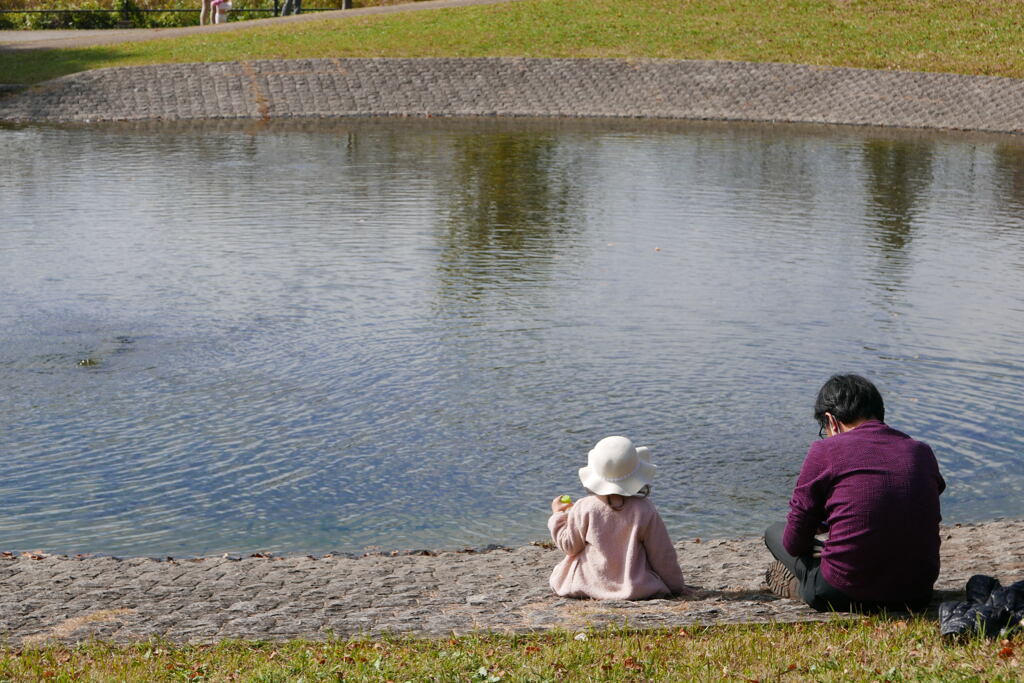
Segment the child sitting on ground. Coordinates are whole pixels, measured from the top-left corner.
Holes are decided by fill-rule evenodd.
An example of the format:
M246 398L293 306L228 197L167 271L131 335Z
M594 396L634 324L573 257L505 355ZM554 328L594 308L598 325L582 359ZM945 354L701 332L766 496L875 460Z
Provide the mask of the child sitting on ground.
M567 555L553 570L549 583L556 594L565 597L635 600L691 593L685 584L669 534L653 503L647 497L656 468L650 461L649 448L636 446L626 437L612 436L601 440L588 454L588 466L579 470L580 479L590 495L573 504L558 497L553 500L548 525L553 541Z

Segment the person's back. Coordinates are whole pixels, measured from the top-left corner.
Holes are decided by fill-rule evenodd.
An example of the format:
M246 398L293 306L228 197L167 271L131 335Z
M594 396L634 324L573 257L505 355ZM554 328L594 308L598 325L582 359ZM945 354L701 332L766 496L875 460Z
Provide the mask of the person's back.
M822 521L828 520L828 535L821 552L821 572L829 583L856 600L879 602L915 601L927 598L939 573L939 495L945 486L931 448L876 420L867 421L851 430L812 444L794 492L783 544L793 556L812 552L807 542ZM818 510L818 500L823 500L824 510ZM823 499L816 492L829 491Z
M588 466L579 470L580 480L590 495L573 504L570 499L555 498L552 502L548 526L553 542L566 555L552 571L548 584L556 594L566 597L633 600L689 593L678 564L677 556L664 523L653 504L647 497L656 468L650 461L649 448L635 446L624 436L612 436L601 440L588 454Z
M550 583L553 590L560 596L631 600L670 595L684 591L683 577L678 565L675 551L664 525L653 503L645 497L626 497L620 500L621 507L613 508L605 496L591 495L577 501L567 515L553 515L548 524L555 544L567 555L552 572Z
M863 377L853 374L832 376L819 390L814 411L821 439L810 447L791 498L787 522L772 524L765 532L765 543L777 561L769 569L765 579L771 589L784 597L799 597L817 610L922 608L928 604L939 569L939 496L946 486L931 448L884 424L884 402L876 387ZM824 543L814 537L821 532L829 533Z

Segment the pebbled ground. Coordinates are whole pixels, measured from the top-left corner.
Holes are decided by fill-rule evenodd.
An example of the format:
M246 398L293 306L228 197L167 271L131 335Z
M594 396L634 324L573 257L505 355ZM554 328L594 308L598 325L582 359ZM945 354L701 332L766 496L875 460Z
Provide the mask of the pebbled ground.
M815 620L830 618L793 601L773 597L763 585L764 570L772 559L759 538L687 540L676 545L687 582L699 589L692 598L635 602L560 599L550 593L546 580L560 553L540 546L423 554L307 557L270 557L167 559L51 556L36 553L0 554L0 639L13 645L50 640L75 641L96 637L125 642L159 636L180 642L206 642L225 638L278 639L406 633L436 637L482 629L511 632L624 624L637 627L722 623ZM983 524L943 527L943 566L936 603L961 590L974 572L994 575L1006 584L1024 578L1024 520L1002 520Z

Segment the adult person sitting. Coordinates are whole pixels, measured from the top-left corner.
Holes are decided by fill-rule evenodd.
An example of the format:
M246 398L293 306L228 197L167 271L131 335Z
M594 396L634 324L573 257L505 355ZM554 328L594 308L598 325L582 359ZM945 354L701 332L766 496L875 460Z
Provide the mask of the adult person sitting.
M922 610L929 604L939 571L939 524L941 519L939 497L945 486L931 447L884 424L884 404L878 389L868 380L856 374L834 375L820 388L813 413L820 426L819 440L810 446L791 499L787 523L775 523L765 531L765 543L777 561L769 568L765 578L772 591L787 598L799 598L818 611ZM827 532L827 537L822 543L815 536Z

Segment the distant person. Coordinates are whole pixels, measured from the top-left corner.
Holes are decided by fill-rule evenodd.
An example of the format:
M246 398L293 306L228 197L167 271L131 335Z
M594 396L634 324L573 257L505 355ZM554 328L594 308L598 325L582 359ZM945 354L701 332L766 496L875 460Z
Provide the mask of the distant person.
M818 611L922 610L929 604L939 571L940 494L946 488L931 447L885 425L883 399L874 384L857 374L834 375L820 388L813 413L820 426L819 439L809 449L792 496L787 523L775 523L765 531L765 543L777 561L769 569L765 578L770 588L780 596L802 600ZM820 542L815 535L826 533L828 537Z
M211 8L214 13L214 23L217 24L227 23L228 19L228 14L232 7L231 0L212 0L211 4Z
M205 25L214 21L212 6L212 0L200 0L201 4L200 17L199 22L200 26Z
M284 0L281 11L281 16L284 16L292 14L301 14L301 0Z
M587 466L579 470L580 479L591 494L573 504L566 496L553 499L548 524L554 544L567 555L553 570L549 582L555 593L565 597L634 600L691 593L685 584L675 551L664 523L652 502L647 498L656 468L650 461L649 450L645 447L637 447L626 437L612 436L601 440L589 453Z

